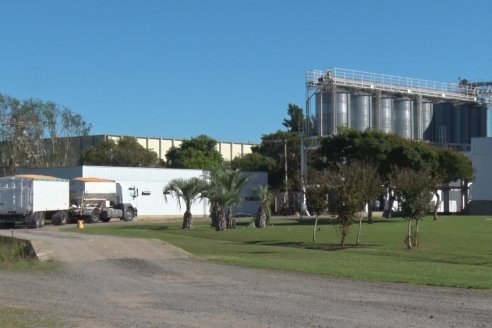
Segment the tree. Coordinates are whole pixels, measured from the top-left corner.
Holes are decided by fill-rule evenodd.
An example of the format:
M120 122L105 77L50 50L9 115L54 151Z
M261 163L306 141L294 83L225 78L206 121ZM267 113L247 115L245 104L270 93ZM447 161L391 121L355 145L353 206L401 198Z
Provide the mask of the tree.
M391 182L400 203L402 216L408 220L408 227L405 242L409 250L418 245L419 221L430 211L430 202L432 198L432 190L433 186L430 177L430 173L425 171L419 171L408 168L395 168L391 175Z
M370 215L371 211L371 205L376 198L381 194L383 189L380 177L378 173L377 168L373 163L369 162L363 162L355 168L364 171L363 177L359 181L359 187L362 193L365 202L368 206L368 223L372 223L372 219ZM362 228L362 210L359 217L359 223L356 241L356 245L360 245L360 240Z
M80 161L81 165L96 165L139 167L157 167L160 163L157 153L147 149L138 143L137 139L133 137L122 137L117 143L112 140L105 140L94 146L89 147L82 153Z
M183 141L179 147L172 147L166 154L166 166L173 168L204 169L208 170L223 167L223 158L219 151L216 149L217 141L205 135L199 135L199 136Z
M171 195L177 199L178 206L181 208L181 201L183 201L185 205L185 211L183 218L182 229L192 229L192 218L191 207L194 202L207 196L208 183L204 180L195 177L190 179L175 179L171 181L164 187L163 192L166 202L167 200L167 196Z
M304 117L304 113L303 109L298 106L294 104L288 104L288 108L287 113L288 111L289 118L284 119L283 123L282 124L291 132L300 133L300 129L301 129L305 119Z
M68 166L71 156L71 138L77 136L83 136L89 133L91 126L83 120L81 116L72 112L68 108L59 106L53 102L46 102L32 99L21 101L15 98L0 94L0 152L3 175L13 175L18 167L29 168L34 168L60 166Z
M266 171L268 172L274 169L276 165L275 161L271 157L254 152L254 153L245 154L244 156L234 158L231 162L231 167L233 170L250 171Z
M462 153L452 149L446 148L440 148L436 147L438 158L438 163L437 170L432 175L432 179L434 186L433 192L436 197L436 202L433 211L433 219L437 221L437 212L441 201L438 189L451 183L452 181L461 180L464 187L462 191L467 192L468 182L473 180L473 167L470 160Z
M395 135L386 134L380 131L370 130L362 132L355 129L341 128L338 135L323 139L317 154L318 159L315 165L318 169L336 169L355 160L371 163L376 166L382 183L385 187L389 205L385 216L390 217L392 204L395 199L395 195L390 182L390 175L394 167L418 170L424 170L430 173L429 179L434 182L434 193L439 197L437 190L458 179L469 182L473 177L473 169L469 160L462 154L454 150L441 148L421 141L405 139ZM439 207L439 198L434 211ZM323 157L327 161L322 161ZM369 212L369 221L371 216Z
M268 186L260 186L257 190L258 197L260 202L255 218L255 226L258 228L265 228L270 221L271 217L271 211L270 207L274 199L273 195L268 188Z
M232 214L232 207L240 203L241 199L240 193L247 180L246 176L242 175L240 171L229 170L221 169L212 170L210 173L210 183L207 195L211 203L211 211L212 223L215 227L217 231L221 231L235 227L235 220Z
M312 242L316 242L316 235L318 220L319 216L327 209L328 205L328 192L329 194L328 185L321 179L317 181L320 184L311 184L306 187L306 198L307 206L310 212L316 214L313 230Z
M300 137L297 133L281 131L276 131L278 132L263 135L261 144L257 147L253 147L253 152L273 159L275 166L268 171L268 175L269 185L274 189L281 189L285 191L290 190L300 190Z
M363 209L367 196L366 191L360 186L366 184L364 181L368 179L367 170L364 163L355 161L341 167L336 171L329 172L327 176L328 182L328 189L330 197L328 204L330 210L337 215L340 225L339 234L340 232L340 245L344 248L347 235L349 234L350 226L354 222L355 214Z

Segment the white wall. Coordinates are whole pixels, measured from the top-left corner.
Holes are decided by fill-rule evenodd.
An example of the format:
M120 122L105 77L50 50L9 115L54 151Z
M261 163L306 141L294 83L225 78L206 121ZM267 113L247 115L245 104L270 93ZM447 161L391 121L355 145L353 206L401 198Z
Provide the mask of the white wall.
M492 200L492 138L485 138L472 138L471 155L472 164L475 170L475 178L471 188L470 195L471 201L484 200Z
M162 192L163 188L167 183L176 178L180 178L203 177L206 172L202 170L155 168L109 167L105 166L80 166L76 167L56 168L22 170L21 173L34 173L48 175L68 179L79 177L95 177L114 180L120 184L122 189L123 202L131 203L137 206L139 216L166 216L175 215L180 216L184 211L184 207L180 208L176 199L169 196L167 202ZM255 189L260 185L266 185L268 177L266 172L248 172L248 181L242 192L242 200L251 199L244 202L234 209L234 213L255 213L258 207L258 201L250 200L255 198ZM194 216L207 216L209 213L209 202L206 200L193 204L191 211ZM130 197L129 188L137 188L139 192L137 197L134 198Z

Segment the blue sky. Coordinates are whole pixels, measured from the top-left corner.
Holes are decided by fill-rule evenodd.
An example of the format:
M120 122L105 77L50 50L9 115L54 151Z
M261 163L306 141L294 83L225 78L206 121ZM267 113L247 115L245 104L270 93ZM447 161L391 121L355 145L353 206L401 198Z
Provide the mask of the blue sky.
M377 1L373 1L179 0L81 0L77 1L51 0L0 0L0 93L23 99L34 98L53 101L82 115L93 127L93 134L122 134L142 136L186 138L206 134L219 140L258 142L263 134L282 129L289 102L305 107L304 74L306 70L337 67L456 83L459 76L474 80L492 79L492 1Z

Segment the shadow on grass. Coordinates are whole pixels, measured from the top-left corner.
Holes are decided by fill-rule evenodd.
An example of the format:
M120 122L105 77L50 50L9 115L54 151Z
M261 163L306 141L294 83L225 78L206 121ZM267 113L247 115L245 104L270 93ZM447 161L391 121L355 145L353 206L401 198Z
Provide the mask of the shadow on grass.
M118 229L123 230L143 230L158 231L162 231L170 229L170 226L164 225L158 225L146 224L144 225L133 225L123 226L119 226Z
M351 249L360 249L376 247L381 245L373 244L349 245L342 246L339 244L332 243L328 244L319 244L311 242L296 242L270 241L265 240L263 241L251 241L243 242L246 244L255 245L272 246L285 247L305 249L316 250L331 251L335 251Z
M315 220L315 217L304 218L302 219L297 218L287 219L281 219L285 222L276 222L276 220L271 221L273 224L279 226L314 226ZM318 226L335 225L339 225L341 222L334 218L318 218ZM380 224L397 223L403 220L400 218L393 218L391 219L375 219L372 224ZM364 224L369 224L365 218L363 221ZM358 221L358 219L354 221Z

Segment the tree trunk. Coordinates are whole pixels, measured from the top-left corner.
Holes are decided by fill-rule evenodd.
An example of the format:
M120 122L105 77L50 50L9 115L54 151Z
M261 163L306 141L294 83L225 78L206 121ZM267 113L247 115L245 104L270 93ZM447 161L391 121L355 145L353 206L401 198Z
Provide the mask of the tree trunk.
M319 215L320 214L316 213L315 224L314 223L313 234L313 242L316 242L316 236L317 226Z
M356 241L356 245L359 245L360 243L360 238L362 226L362 219L363 217L362 212L361 210L360 214L358 230Z
M410 249L412 248L412 221L410 218L408 221L408 228L406 242L407 248Z
M223 231L227 229L227 222L226 217L223 210L219 206L217 222L216 231Z
M226 222L227 228L236 228L236 221L232 214L232 209L230 208L228 208L226 218Z
M258 228L264 228L266 227L266 223L267 217L266 212L263 207L264 206L260 205L257 211L255 222L255 226Z
M191 212L187 209L184 214L183 219L182 229L191 229L193 228L192 223L192 216Z
M218 216L219 218L218 205L215 203L214 202L211 208L211 212L210 215L211 219L211 223L212 227L217 228L218 224Z
M436 190L434 193L436 197L437 198L436 203L434 206L433 213L433 219L434 221L437 220L438 213L438 209L440 205L441 201L439 193Z
M349 224L342 222L340 231L341 235L341 244L340 242L341 247L345 247L345 242L347 234L348 236Z
M368 224L372 224L373 222L373 211L372 206L368 206Z
M388 209L384 211L383 216L384 217L390 219L392 216L392 211L394 200L395 202L395 197L392 192L389 193L388 204Z
M420 219L416 219L415 222L415 228L412 237L413 246L415 247L418 246L418 241L419 223Z

